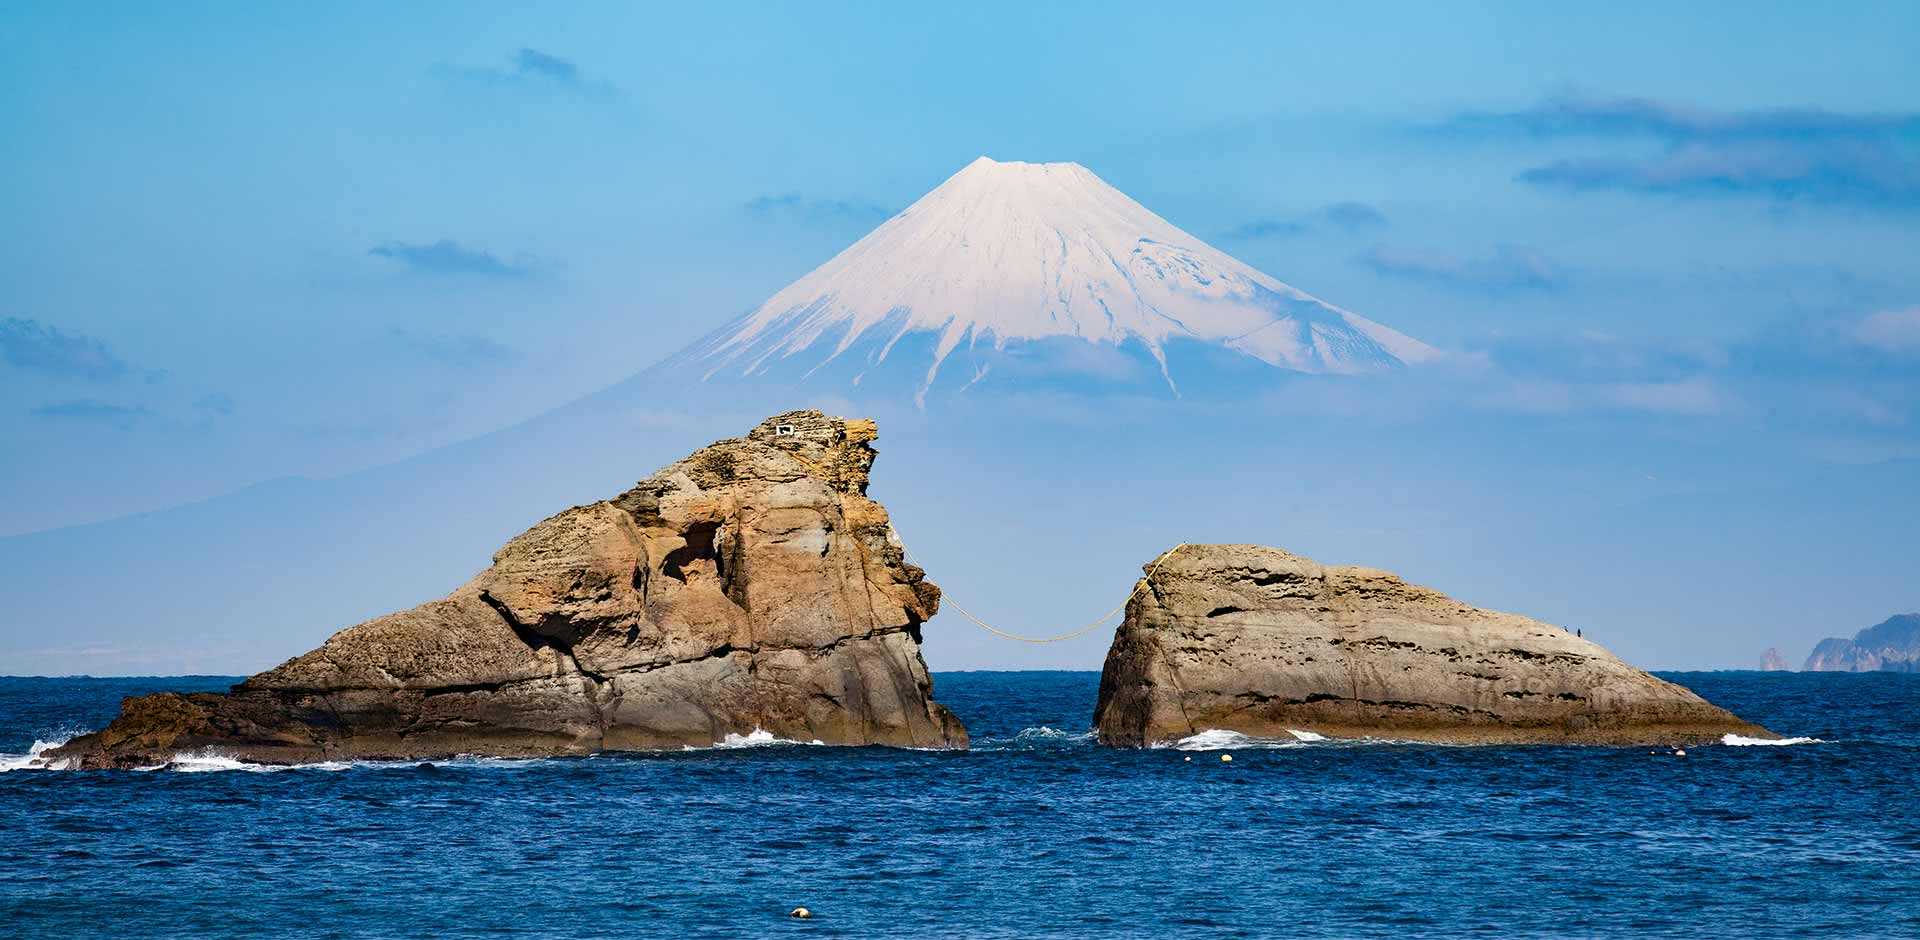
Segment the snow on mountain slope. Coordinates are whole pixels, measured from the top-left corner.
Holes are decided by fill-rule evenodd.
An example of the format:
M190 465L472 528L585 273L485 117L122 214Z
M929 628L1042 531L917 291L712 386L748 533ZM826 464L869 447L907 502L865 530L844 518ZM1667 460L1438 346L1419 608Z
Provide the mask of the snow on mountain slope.
M847 355L855 383L913 333L933 339L908 348L932 351L915 399L922 399L948 357L960 346L1002 348L1025 341L1068 338L1117 346L1137 339L1157 362L1163 379L1178 392L1165 352L1170 341L1182 339L1217 344L1278 368L1307 372L1358 373L1430 360L1440 353L1418 340L1301 292L1219 251L1162 219L1076 163L1000 163L983 156L835 257L783 290L692 352L707 379L730 374L751 376L783 363L801 366L807 375Z

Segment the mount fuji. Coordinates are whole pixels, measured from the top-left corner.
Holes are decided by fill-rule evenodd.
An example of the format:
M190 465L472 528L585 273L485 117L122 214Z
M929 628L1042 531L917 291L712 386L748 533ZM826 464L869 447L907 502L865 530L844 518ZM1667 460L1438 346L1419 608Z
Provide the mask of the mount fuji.
M669 361L677 372L694 371L706 382L738 380L857 386L866 398L910 391L917 405L938 388L962 391L986 380L998 365L1042 375L1070 372L1145 375L1179 395L1177 360L1210 357L1298 372L1352 374L1392 369L1437 358L1440 351L1393 329L1317 299L1225 254L1156 215L1077 163L998 162L983 156L821 266ZM1139 359L1145 369L1125 369L1127 358Z
M1000 163L981 158L807 276L702 340L595 393L493 433L338 478L273 480L211 501L70 529L0 539L0 588L15 624L64 624L60 648L33 629L0 638L0 674L58 670L148 674L216 670L247 674L317 643L336 627L414 604L468 578L498 544L559 507L622 491L640 474L782 411L805 406L880 419L888 464L877 481L923 562L961 595L1015 597L1037 622L1075 618L1131 585L1139 559L1179 540L1256 541L1271 531L1301 532L1324 506L1328 533L1405 525L1399 484L1352 486L1360 467L1398 467L1409 439L1283 397L1287 434L1273 434L1275 413L1247 393L1295 372L1351 374L1395 370L1442 355L1430 346L1297 290L1199 241L1074 164ZM1004 648L959 628L929 633L931 658L945 667L1007 665ZM1095 637L1085 649L1051 651L1050 666L1098 663ZM1039 533L1070 533L1038 566L1024 542ZM98 590L99 571L116 571L116 591ZM1126 413L1124 434L1106 417Z
M0 673L252 673L319 643L334 629L437 596L486 567L496 546L561 507L624 491L640 475L777 413L805 406L880 420L883 463L873 482L915 558L953 598L1021 633L1049 633L1127 596L1144 560L1179 542L1274 543L1468 586L1480 602L1645 638L1680 616L1696 616L1729 647L1771 606L1816 617L1799 596L1774 591L1734 611L1697 585L1729 582L1789 555L1832 582L1860 578L1857 558L1804 552L1805 544L1897 544L1911 532L1912 502L1887 497L1920 491L1912 461L1702 498L1707 469L1664 484L1645 469L1638 443L1670 434L1664 423L1639 436L1613 416L1545 415L1515 427L1505 415L1475 408L1344 407L1350 395L1431 396L1450 370L1405 369L1411 382L1320 382L1311 394L1258 394L1293 373L1398 370L1442 355L1425 344L1289 287L1184 233L1076 165L979 161L804 278L703 340L591 395L493 433L337 478L276 480L200 503L85 526L0 538L0 624ZM1097 633L1022 653L953 619L930 620L925 649L933 668L1097 668L1108 640ZM610 340L650 359L665 352L639 330ZM1593 558L1619 559L1620 578L1592 579Z

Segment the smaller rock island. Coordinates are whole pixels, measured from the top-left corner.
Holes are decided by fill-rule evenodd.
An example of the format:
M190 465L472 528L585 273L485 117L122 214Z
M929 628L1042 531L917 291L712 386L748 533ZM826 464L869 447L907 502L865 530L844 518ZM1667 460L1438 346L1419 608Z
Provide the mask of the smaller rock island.
M1293 730L1347 738L1371 737L1461 743L1675 744L1714 741L1728 734L1776 737L1674 684L1632 667L1573 631L1512 614L1479 609L1376 568L1323 565L1276 548L1253 545L1184 545L1143 567L1150 575L1134 592L1105 662L1094 720L1101 743L1134 747L1168 744L1211 729L1283 739Z
M768 418L747 435L706 446L612 499L564 510L509 541L485 571L447 597L342 630L319 647L219 694L156 694L126 699L117 720L46 755L49 765L81 768L154 766L185 752L211 752L252 762L282 764L348 759L425 759L460 755L535 756L707 745L758 731L789 739L836 744L966 747L966 729L931 697L932 682L920 653L921 625L936 612L941 592L906 557L883 506L867 497L875 423L800 410Z

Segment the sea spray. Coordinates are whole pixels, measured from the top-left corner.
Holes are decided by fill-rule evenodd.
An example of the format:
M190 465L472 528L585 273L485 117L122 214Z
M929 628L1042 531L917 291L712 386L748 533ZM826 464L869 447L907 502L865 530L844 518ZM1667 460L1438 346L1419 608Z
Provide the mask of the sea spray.
M1305 745L1304 739L1294 738L1283 739L1255 737L1229 730L1211 729L1178 740L1170 746L1177 751L1202 751L1244 749L1276 749L1300 747Z
M35 740L25 754L0 754L0 772L20 770L63 769L64 761L57 761L49 764L45 758L46 753L66 743L70 736L49 740Z
M1827 743L1821 739L1810 737L1795 737L1771 739L1750 737L1730 733L1722 736L1721 744L1727 746L1784 746Z
M777 746L785 745L824 746L824 742L818 739L803 741L780 738L763 729L757 728L745 735L729 732L721 740L706 748L686 746L682 750L693 751L715 749L720 750Z

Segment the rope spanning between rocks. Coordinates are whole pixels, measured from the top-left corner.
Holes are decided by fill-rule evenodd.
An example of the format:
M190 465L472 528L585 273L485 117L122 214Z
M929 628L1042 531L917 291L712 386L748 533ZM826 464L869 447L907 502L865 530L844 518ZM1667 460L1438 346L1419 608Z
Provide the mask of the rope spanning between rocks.
M1165 562L1189 543L1181 543L1157 558L1145 577L1137 581L1133 589L1120 603L1091 622L1062 634L1043 637L1028 637L1002 630L988 623L949 598L943 597L943 603L957 611L964 617L987 632L1005 639L1037 645L1064 641L1081 636L1107 623L1124 609L1144 587L1148 586Z

